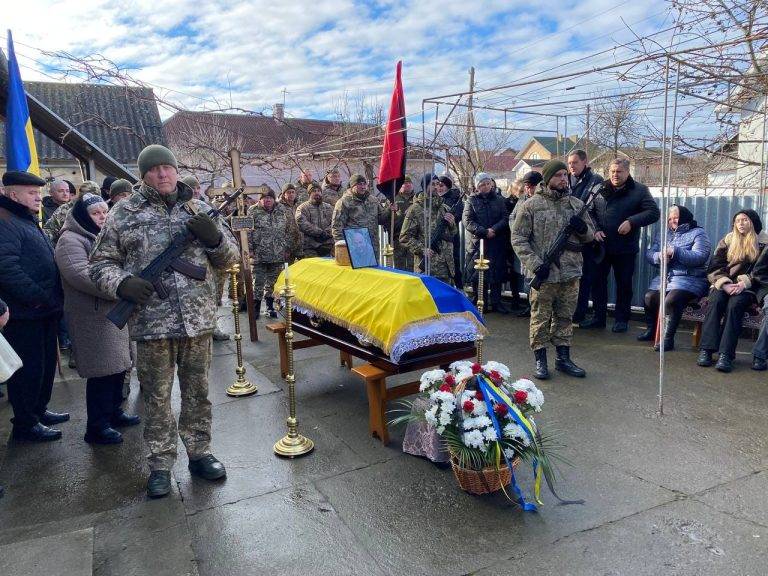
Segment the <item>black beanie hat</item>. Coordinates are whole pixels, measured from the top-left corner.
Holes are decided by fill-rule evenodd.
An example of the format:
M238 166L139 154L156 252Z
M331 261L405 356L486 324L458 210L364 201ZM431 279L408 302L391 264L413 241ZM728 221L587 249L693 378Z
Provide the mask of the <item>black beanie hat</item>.
M735 213L732 219L732 226L735 221L736 215L743 214L747 216L751 221L756 234L758 234L763 230L763 225L761 220L757 212L751 209L745 209L739 211Z
M541 173L532 170L528 172L523 176L522 181L525 184L536 186L541 182L543 178Z
M447 176L442 176L440 177L439 178L440 182L446 186L449 190L453 187L453 183L451 179Z

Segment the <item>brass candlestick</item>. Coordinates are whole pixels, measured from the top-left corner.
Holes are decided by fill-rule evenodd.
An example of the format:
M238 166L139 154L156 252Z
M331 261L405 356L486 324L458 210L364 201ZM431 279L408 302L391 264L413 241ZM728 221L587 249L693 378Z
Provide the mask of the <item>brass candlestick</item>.
M484 242L481 238L480 243L480 251L479 258L474 261L475 263L474 269L478 271L478 283L477 306L479 314L483 317L484 301L484 277L485 271L489 269L489 260L484 258ZM477 363L482 365L483 357L483 345L484 337L482 334L478 333L476 344L477 352Z
M394 250L391 244L387 243L384 249L383 254L383 261L384 259L383 265L388 266L394 268Z
M298 433L298 424L296 416L296 404L294 362L292 319L292 301L295 294L293 287L289 282L287 268L285 272L285 286L281 291L285 304L286 329L285 336L288 359L288 372L285 379L288 384L289 394L289 415L287 419L288 434L276 442L273 449L276 455L288 458L293 458L309 454L314 448L314 442Z
M228 396L237 397L247 396L255 394L258 390L257 386L245 379L246 370L243 364L242 353L242 336L240 330L238 288L238 283L237 276L240 270L240 265L237 263L227 270L230 275L230 295L235 328L234 338L236 345L237 357L236 378L233 384L227 388L226 393Z

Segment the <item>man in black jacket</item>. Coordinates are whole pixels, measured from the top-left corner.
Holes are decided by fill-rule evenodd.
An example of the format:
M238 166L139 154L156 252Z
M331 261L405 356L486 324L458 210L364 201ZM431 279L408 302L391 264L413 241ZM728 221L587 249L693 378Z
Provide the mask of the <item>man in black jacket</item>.
M632 282L639 245L640 229L654 223L660 219L660 212L647 187L633 180L629 173L629 160L616 158L609 165L609 181L604 183L601 194L605 199L605 204L597 207L599 220L604 234L605 257L598 267L593 287L594 307L594 318L579 325L583 328L604 328L606 324L606 316L608 293L607 286L609 272L613 269L616 286L616 302L613 332L627 332L631 312Z
M501 301L501 289L506 267L506 253L509 248L507 238L502 232L508 225L508 215L504 199L497 193L489 175L485 173L480 173L475 177L476 185L476 193L469 198L465 205L462 219L466 232L465 277L471 277L475 301L478 296L478 279L474 269L474 260L478 258L480 241L484 240L484 254L490 261L490 267L486 274L486 289L490 286L490 304L494 311L504 314L509 313L509 308ZM483 294L483 300L488 304L487 294Z
M26 172L10 171L1 177L6 194L0 198L0 296L8 306L11 318L2 333L23 361L23 366L7 382L9 400L14 411L12 438L35 441L59 440L61 432L47 426L69 420L69 414L59 414L46 410L51 397L57 356L56 339L63 302L62 288L50 241L38 225L37 214L41 205L40 187L46 183L37 176Z
M588 164L588 157L586 151L579 149L575 149L569 153L567 160L571 193L575 197L586 203L592 194L599 193L600 188L603 184L603 178L592 171ZM573 321L580 324L585 318L597 265L593 245L590 243L582 248L583 264L582 275L580 279L579 294ZM595 227L595 242L602 244L605 234L601 231L597 208L598 203L593 201L589 213ZM601 196L600 201L604 202Z

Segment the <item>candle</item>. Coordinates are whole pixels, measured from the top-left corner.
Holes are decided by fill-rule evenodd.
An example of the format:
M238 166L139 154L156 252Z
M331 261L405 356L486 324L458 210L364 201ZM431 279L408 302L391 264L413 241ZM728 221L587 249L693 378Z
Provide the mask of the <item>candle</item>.
M284 275L286 287L289 283L289 267L288 263L284 263Z
M481 261L484 259L484 240L482 239L480 239L480 257L479 257Z

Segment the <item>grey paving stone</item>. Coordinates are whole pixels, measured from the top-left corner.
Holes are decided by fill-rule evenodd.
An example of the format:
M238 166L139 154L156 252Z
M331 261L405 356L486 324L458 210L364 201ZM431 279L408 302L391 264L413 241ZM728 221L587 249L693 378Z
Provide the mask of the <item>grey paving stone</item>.
M768 501L764 496L768 491L768 472L759 472L741 478L694 496L694 498L722 512L755 522L768 527Z
M552 544L543 544L520 559L497 563L475 574L479 576L511 576L519 574L522 565L528 574L571 576L613 575L654 576L661 574L672 576L759 576L765 574L765 567L768 560L768 529L712 510L698 502L682 501L658 507L588 531L581 532Z
M93 529L85 529L43 538L28 540L11 544L0 546L0 573L4 576L31 576L42 575L71 576L91 576L92 572L93 546L94 538Z
M363 576L384 574L353 532L347 527L327 500L310 485L302 485L259 497L205 511L190 517L190 522L193 532L193 544L201 576L230 576L262 574L274 576L346 576Z

